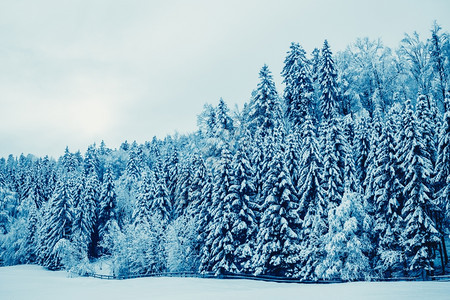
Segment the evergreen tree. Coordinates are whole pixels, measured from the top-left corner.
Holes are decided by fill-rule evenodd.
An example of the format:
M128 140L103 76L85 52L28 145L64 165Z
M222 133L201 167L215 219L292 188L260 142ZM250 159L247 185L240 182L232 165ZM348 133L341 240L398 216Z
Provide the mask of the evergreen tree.
M320 68L319 73L319 78L321 90L320 104L320 108L324 119L327 120L331 118L336 114L340 114L342 110L341 103L339 103L337 87L336 79L337 75L332 57L332 53L328 44L328 40L325 39L321 54Z
M249 126L254 134L258 128L264 135L273 131L277 126L281 115L281 111L278 96L272 76L272 75L267 65L264 65L260 71L259 76L260 81L255 91L250 103L250 108L248 117L249 119Z
M345 160L347 153L347 146L344 138L342 134L342 131L339 120L334 117L329 120L324 122L323 127L322 147L323 161L323 183L324 193L329 210L339 205L344 191L344 178Z
M157 171L156 176L156 180L154 188L153 193L150 197L150 206L149 210L151 214L156 216L162 222L163 226L167 225L172 219L172 211L173 211L165 181L162 173Z
M234 253L234 262L238 272L243 273L248 273L252 271L251 259L253 254L257 226L256 219L253 209L254 207L253 198L255 194L255 188L253 180L254 171L247 156L247 150L244 143L237 151L232 161L233 175L233 180L230 189L230 195L231 209L230 213L231 233L234 243L235 252Z
M219 103L216 109L216 115L215 113L216 120L215 125L216 123L216 133L220 136L224 137L225 138L229 136L230 136L234 129L233 119L229 116L229 110L227 105L222 98L220 98Z
M211 219L206 228L207 234L204 247L202 252L201 267L201 271L212 271L217 274L221 274L225 272L237 272L238 269L234 261L234 256L233 237L231 233L231 223L230 216L232 201L231 193L230 189L233 181L232 166L231 167L232 159L228 144L224 144L222 150L221 158L216 167L212 196L212 206L210 209Z
M298 232L300 227L300 219L297 212L298 208L298 200L295 195L295 190L289 176L289 172L284 162L282 151L277 151L270 163L269 173L263 185L263 189L266 196L261 210L262 214L256 241L256 254L254 258L254 264L256 268L255 274L264 274L293 277L299 277L300 248Z
M327 206L324 198L322 186L321 169L322 156L320 152L316 135L316 130L311 119L313 118L308 115L302 127L303 137L303 141L301 147L300 176L298 181L299 191L299 215L302 220L302 224L300 233L301 249L301 267L300 276L305 279L309 279L314 277L314 270L317 264L321 259L322 252L321 245L321 238L326 232L326 225L325 221L327 214Z
M382 274L389 278L394 274L398 274L403 270L405 259L403 252L402 242L403 222L401 211L403 202L402 195L403 188L397 176L399 167L399 163L397 159L397 151L394 126L395 126L392 116L390 114L382 131L380 142L376 151L376 159L379 165L373 175L375 188L374 198L375 210L374 218L375 226L374 230L379 237L377 253L379 259L376 263L379 270Z
M435 224L430 216L435 210L431 192L430 177L432 170L432 166L431 162L428 158L423 140L420 135L418 128L417 121L407 102L405 125L404 130L405 134L404 149L406 150L403 164L406 172L405 177L405 186L403 191L406 201L402 211L405 221L405 229L403 233L405 252L409 269L412 274L420 274L425 277L425 271L429 272L433 270L433 252L439 242L439 234L435 227Z
M98 197L98 193L97 189L99 184L98 183L95 173L87 178L82 197L76 208L74 224L74 236L78 243L82 253L88 253L92 257L97 257L96 249L96 245L98 241L97 215Z
M306 57L306 53L298 43L291 43L290 50L284 62L285 65L281 74L284 78L283 82L286 86L284 91L284 95L287 117L294 126L300 126L308 112L314 111L313 104L313 90L311 78L310 78L308 69L309 63Z
M444 256L444 265L448 263L448 259L443 232L444 228L448 228L450 224L450 95L447 93L446 104L447 109L444 115L442 126L439 137L439 143L437 153L437 159L435 168L436 176L434 180L436 191L436 195L437 205L440 210L437 218L439 221L437 224L442 235L441 238L441 244L443 248L441 251Z
M111 166L106 171L103 180L99 202L98 226L99 236L99 240L103 241L108 233L109 225L112 221L117 223L117 214L116 210L117 206L117 195L115 191L115 186ZM105 248L106 252L109 250Z
M356 175L359 182L361 185L363 193L366 191L366 181L368 165L369 163L368 158L370 150L371 149L370 144L369 123L368 118L362 117L357 124L355 139L354 143L356 152Z
M40 232L40 239L39 260L41 264L51 269L62 267L62 258L56 246L59 241L63 240L70 241L72 237L72 226L74 218L74 210L71 197L69 184L67 178L61 178L58 182L52 197L45 212L43 223Z
M153 174L144 173L138 195L137 200L136 206L133 213L133 221L134 227L141 223L150 224L151 211L150 210L151 204L154 198L154 181Z

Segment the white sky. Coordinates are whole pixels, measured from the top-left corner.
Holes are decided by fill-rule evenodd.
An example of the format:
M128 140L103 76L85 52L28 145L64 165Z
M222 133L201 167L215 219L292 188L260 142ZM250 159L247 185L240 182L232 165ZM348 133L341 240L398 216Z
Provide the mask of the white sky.
M103 139L109 147L116 148L125 140L143 142L155 136L162 138L167 134L191 132L195 130L197 117L205 103L217 104L220 96L232 107L237 103L240 107L249 98L258 81L258 71L265 62L274 74L280 93L281 85L280 72L291 41L298 42L310 53L314 47L321 47L325 38L329 40L333 53L343 49L358 37L381 38L386 46L396 47L405 32L412 33L415 29L424 38L428 37L433 20L437 21L446 31L450 30L450 1L445 0L309 1L233 1L142 1L84 0L74 1L52 0L2 0L0 7L0 157L31 153L41 156L48 154L55 157L62 155L66 144L73 151L80 149L83 153L88 145Z

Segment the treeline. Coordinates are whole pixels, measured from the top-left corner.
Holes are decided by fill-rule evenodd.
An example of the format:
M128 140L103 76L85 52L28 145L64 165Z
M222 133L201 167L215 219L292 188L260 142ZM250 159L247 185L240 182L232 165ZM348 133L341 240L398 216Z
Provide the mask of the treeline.
M448 259L445 237L449 235L450 165L450 95L447 91L450 65L450 47L447 35L434 23L429 40L423 42L417 34L406 35L396 52L384 46L380 42L362 38L334 57L327 42L309 56L299 44L293 42L287 54L282 74L285 88L282 95L278 94L270 70L264 65L259 74L259 83L242 111L230 111L221 98L217 106L206 105L198 120L199 130L189 135L174 135L141 144L124 142L119 149L110 149L103 143L90 146L84 155L67 151L57 160L23 155L0 160L0 264L36 263L54 269L64 268L86 272L94 258L110 258L117 275L171 271L264 274L310 279L332 279L357 280L381 277L425 276L445 272Z

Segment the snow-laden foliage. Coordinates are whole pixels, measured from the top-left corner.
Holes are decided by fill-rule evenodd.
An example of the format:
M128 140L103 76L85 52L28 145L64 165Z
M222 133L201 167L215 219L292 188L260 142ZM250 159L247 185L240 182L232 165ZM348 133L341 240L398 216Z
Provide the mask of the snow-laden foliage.
M283 97L279 96L274 79L266 64L260 70L259 81L248 102L242 108L230 109L222 97L216 105L206 105L198 118L199 131L189 134L176 134L138 144L126 141L116 149L109 149L104 142L88 146L85 155L66 149L59 159L25 156L0 158L0 266L34 262L55 270L63 268L84 274L95 259L110 260L114 275L131 275L174 271L207 272L288 276L304 279L362 280L374 277L427 276L446 273L448 269L447 239L450 222L450 96L444 101L448 77L450 43L436 23L428 41L422 41L418 35L406 35L397 52L385 46L379 40L359 39L344 51L333 55L327 42L309 56L298 43L291 43L281 75L285 84Z

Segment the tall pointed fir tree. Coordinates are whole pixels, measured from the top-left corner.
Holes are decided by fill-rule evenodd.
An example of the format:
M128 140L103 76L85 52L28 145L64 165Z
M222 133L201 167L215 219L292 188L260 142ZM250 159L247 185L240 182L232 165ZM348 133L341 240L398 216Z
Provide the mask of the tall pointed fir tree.
M321 91L320 102L320 110L321 110L323 119L327 120L331 118L336 114L341 114L342 109L341 104L338 97L337 82L336 81L337 75L332 57L332 53L328 44L328 40L325 40L321 53L321 57L319 73L319 79Z
M445 242L445 238L442 232L444 228L448 228L450 224L450 94L447 92L446 103L446 111L443 118L442 127L440 131L438 148L437 153L437 159L435 168L436 176L434 179L436 194L437 205L439 209L438 220L439 218L438 228L441 232L441 257L444 257L443 265L448 264L448 257Z
M344 181L345 159L348 151L345 139L342 132L341 122L335 117L333 117L329 120L325 120L322 125L322 130L323 134L321 142L322 146L321 151L323 155L323 183L324 193L329 210L339 205L344 192Z
M234 254L234 262L239 273L249 273L253 271L251 260L255 245L257 222L254 212L254 202L255 188L253 176L254 172L247 155L246 143L243 141L233 158L232 164L233 172L232 184L230 190L231 211L230 212L231 234L233 238L235 251Z
M356 176L362 188L362 192L366 192L366 186L365 186L367 174L367 170L369 162L368 158L370 150L370 138L369 123L368 117L362 116L358 122L357 121L356 129L354 145L356 158L355 157L356 171Z
M100 242L103 241L108 234L111 233L111 228L118 228L117 203L117 195L115 189L115 185L113 177L112 168L108 167L103 177L103 183L101 188L101 192L99 200L98 227L99 234L99 238ZM104 249L100 248L100 252L109 253L110 249Z
M284 153L278 148L270 162L270 168L263 185L263 194L266 195L261 210L262 214L256 241L257 246L254 258L255 274L263 274L293 277L299 277L300 247L298 234L300 227L300 219L298 213L298 200L296 197L294 187L290 179L289 172L284 161Z
M232 133L234 129L233 119L230 117L229 113L229 109L227 105L224 100L220 97L219 103L216 109L216 115L215 113L216 120L215 125L216 123L216 134L225 139L229 137Z
M171 221L173 217L172 213L173 211L172 204L170 200L169 194L164 178L162 171L157 169L155 173L155 182L154 186L153 193L150 198L150 204L149 210L152 215L156 215L158 219L162 221L163 228Z
M315 129L311 116L307 115L306 119L302 127L303 137L301 145L301 156L298 184L299 188L298 193L299 197L299 216L302 220L302 224L300 232L301 250L300 254L301 258L301 263L300 276L304 279L310 279L314 277L314 271L318 262L320 262L323 256L323 250L321 246L321 240L327 230L325 219L327 215L327 207L323 194L321 172L322 164L322 157L319 148Z
M405 138L403 146L405 153L403 164L405 171L405 186L403 191L406 200L402 212L405 222L405 230L403 231L404 247L409 270L412 275L421 275L424 277L433 270L434 251L440 241L438 232L433 221L430 216L435 210L435 206L432 197L430 181L430 176L432 172L432 165L427 155L424 142L419 132L417 121L407 101L406 114L406 118L404 121L404 126Z
M300 165L301 161L300 142L301 138L299 133L296 131L290 133L287 137L287 142L286 156L285 161L286 159L286 165L289 171L289 175L294 186L297 198L299 195L298 190L300 182L299 183L300 175ZM302 130L303 134L306 133Z
M74 209L72 204L71 191L67 178L62 177L58 182L54 192L50 200L46 209L40 232L39 262L44 266L51 269L58 269L63 267L62 256L58 250L57 243L65 241L71 241L72 237L72 228L74 217Z
M176 188L175 193L174 212L174 216L177 217L182 216L185 212L190 201L191 196L190 193L191 183L192 171L191 166L187 161L180 165Z
M98 199L98 192L97 190L99 185L96 173L91 173L86 180L81 199L75 209L74 232L74 240L78 245L79 251L84 255L88 254L91 257L96 257L97 255L98 229L97 219Z
M212 271L217 274L221 274L227 272L236 272L238 269L234 261L234 242L231 230L232 225L230 221L230 215L233 198L230 196L231 192L231 188L233 180L232 159L228 144L224 143L222 147L221 157L216 166L212 195L212 205L210 208L211 219L206 228L207 233L201 256L201 271Z
M254 135L259 128L263 135L267 135L276 128L281 116L281 110L278 95L272 75L267 65L264 65L259 73L259 77L260 81L250 102L250 106L248 114L249 123L249 127Z
M375 224L374 229L377 236L379 236L377 247L377 259L375 268L384 276L389 278L395 275L400 275L406 261L403 251L402 233L403 231L403 220L401 212L403 201L403 188L397 175L400 163L398 160L394 125L393 115L389 115L383 128L379 144L376 150L376 160L378 163L378 167L373 174L375 191L374 194L374 203L375 207L374 220Z
M284 63L284 67L281 73L283 77L283 81L286 85L284 92L285 108L287 117L293 126L301 126L308 111L314 111L313 94L313 88L309 69L309 63L307 59L305 50L297 43L292 43L289 51Z

